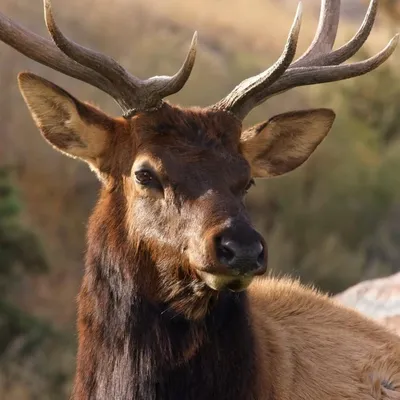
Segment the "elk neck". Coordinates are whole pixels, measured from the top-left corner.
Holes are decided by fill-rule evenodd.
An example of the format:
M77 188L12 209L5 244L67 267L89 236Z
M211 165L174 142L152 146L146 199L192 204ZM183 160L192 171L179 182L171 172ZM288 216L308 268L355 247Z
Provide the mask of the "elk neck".
M254 387L255 375L253 335L250 326L246 293L222 292L217 296L207 299L208 311L200 318L193 320L176 311L161 299L155 300L151 288L158 288L156 266L152 264L151 256L139 239L136 247L129 244L123 219L124 197L117 192L102 195L89 224L85 275L78 301L78 321L79 343L77 372L73 400L94 398L99 399L121 398L138 400L167 399L254 399L250 388Z

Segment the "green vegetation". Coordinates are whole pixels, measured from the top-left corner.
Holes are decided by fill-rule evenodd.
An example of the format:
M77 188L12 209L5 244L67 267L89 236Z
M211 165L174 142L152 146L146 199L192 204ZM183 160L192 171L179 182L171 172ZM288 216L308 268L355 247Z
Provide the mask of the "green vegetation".
M0 393L5 392L0 397L5 398L7 393L6 388L11 381L14 385L18 381L20 390L25 385L34 383L38 386L29 395L31 399L42 399L47 397L36 390L41 389L37 383L44 380L44 386L55 393L60 393L60 385L66 380L66 376L59 371L52 370L56 365L48 367L41 353L46 349L53 349L61 339L52 326L19 307L16 300L20 289L19 285L24 276L47 272L48 266L44 253L36 235L21 224L20 218L21 204L16 190L11 181L9 169L2 167L0 171ZM27 371L23 369L30 369L29 379L25 376Z
M21 225L20 218L20 203L15 190L10 180L9 171L5 168L0 168L0 358L13 343L23 336L23 343L18 345L20 356L28 353L38 342L47 328L36 319L16 307L10 302L9 298L23 274L29 274L46 271L47 266L42 249L35 235Z

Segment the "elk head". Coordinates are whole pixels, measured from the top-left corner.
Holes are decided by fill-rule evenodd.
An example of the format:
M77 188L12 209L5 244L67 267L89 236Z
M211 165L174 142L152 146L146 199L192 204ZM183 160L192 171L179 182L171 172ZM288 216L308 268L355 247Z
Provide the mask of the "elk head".
M378 67L391 55L397 44L396 36L382 52L367 60L351 64L341 65L357 52L369 36L377 10L377 1L373 0L360 30L348 43L332 52L338 26L340 1L323 0L320 23L315 39L305 54L294 62L301 18L300 4L283 53L273 66L256 76L243 81L226 97L211 107L183 109L166 103L163 99L181 89L189 77L195 59L196 34L182 68L172 77L154 77L143 81L131 75L111 58L76 44L63 35L54 20L49 0L45 0L46 23L54 43L32 34L3 17L0 22L0 38L30 58L95 86L112 96L123 109L123 118L112 118L95 108L78 100L57 86L31 73L19 74L20 89L37 125L48 142L59 151L87 162L100 178L105 193L119 193L124 202L120 209L126 229L126 241L137 247L138 241L148 247L157 275L165 284L157 290L172 298L175 285L184 283L192 286L192 292L230 289L236 291L245 289L256 275L263 275L267 265L267 248L264 240L253 228L243 202L244 197L256 178L266 178L284 174L302 165L330 131L335 116L332 110L325 109L306 110L282 114L249 129L242 130L242 121L250 110L272 96L297 86L342 80L364 74Z

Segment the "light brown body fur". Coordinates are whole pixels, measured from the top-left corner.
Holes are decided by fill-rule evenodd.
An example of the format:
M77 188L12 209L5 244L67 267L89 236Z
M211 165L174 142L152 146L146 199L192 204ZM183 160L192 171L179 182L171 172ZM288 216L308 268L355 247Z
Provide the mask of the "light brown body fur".
M273 390L276 395L275 400L341 399L352 400L367 400L400 399L400 338L353 310L340 305L337 301L288 279L279 280L267 278L255 281L249 288L250 312L256 339L256 352L262 377L274 376ZM259 390L259 399L264 399L270 388L261 378Z

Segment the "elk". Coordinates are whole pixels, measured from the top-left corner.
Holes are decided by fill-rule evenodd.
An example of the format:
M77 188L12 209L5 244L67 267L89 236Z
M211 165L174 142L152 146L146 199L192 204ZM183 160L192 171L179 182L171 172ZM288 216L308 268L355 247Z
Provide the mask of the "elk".
M101 193L88 225L85 272L78 300L78 319L79 345L72 399L189 400L267 400L400 399L400 338L356 312L339 304L327 296L289 279L277 279L266 276L267 248L265 241L252 226L242 200L256 179L282 175L302 165L327 135L334 121L335 113L328 109L301 110L283 114L248 129L242 129L242 122L249 111L271 97L295 87L337 81L362 75L375 69L389 58L397 44L397 36L378 54L365 61L343 64L358 51L370 34L377 11L377 0L372 0L362 26L353 39L337 50L332 51L339 23L340 0L322 0L320 23L314 40L303 56L294 60L302 16L300 3L285 47L278 61L267 70L242 82L223 99L208 108L184 108L168 103L164 99L182 88L190 75L196 54L196 34L181 69L174 76L159 76L141 80L131 75L113 59L75 43L64 35L56 23L49 0L44 0L45 18L52 41L39 37L2 15L0 21L0 39L31 59L95 86L111 96L122 108L123 116L116 119L77 99L56 85L29 72L20 73L18 80L23 97L44 139L58 151L87 163L102 183Z

